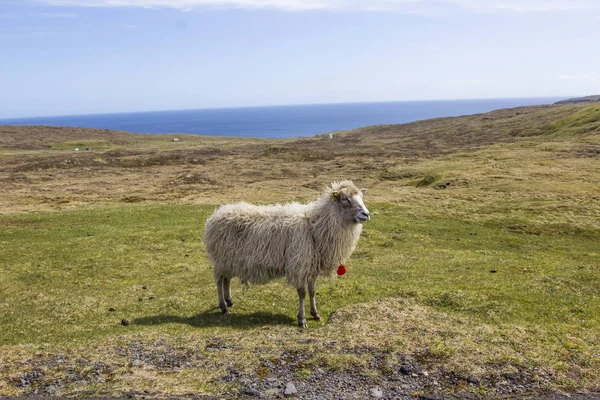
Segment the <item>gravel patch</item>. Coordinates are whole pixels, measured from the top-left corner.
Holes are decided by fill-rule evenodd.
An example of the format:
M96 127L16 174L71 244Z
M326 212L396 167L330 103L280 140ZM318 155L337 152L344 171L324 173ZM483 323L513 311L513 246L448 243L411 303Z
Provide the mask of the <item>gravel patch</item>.
M355 354L367 359L367 363L340 370L312 363L315 355L298 351L282 353L278 358L263 359L253 372L243 373L230 366L226 374L217 379L230 389L218 396L165 396L160 393L142 392L121 393L122 399L169 398L194 399L305 399L309 400L396 399L438 400L445 399L475 399L600 400L600 393L578 394L543 393L544 378L541 372L534 369L517 371L513 373L482 376L464 376L440 367L440 363L430 363L423 354L405 354L368 347L339 349L341 353ZM116 379L114 366L82 358L69 358L65 356L53 356L46 358L31 360L18 366L21 372L8 378L8 383L22 391L29 399L42 398L57 398L71 395L70 390L77 388L80 394L85 394L88 387ZM116 348L116 353L132 368L150 368L169 373L199 368L210 368L205 352L174 346L160 340L151 344L133 341L124 346ZM206 340L205 349L208 353L231 347L217 340ZM49 376L49 370L61 370L63 374Z
M397 360L397 364L389 364L390 353L366 347L346 350L353 353L370 355L371 359L365 367L355 367L348 370L329 370L307 363L308 357L300 353L294 354L282 354L279 362L265 359L254 374L242 374L232 368L227 375L221 379L241 389L227 394L233 398L254 398L259 399L292 398L316 400L375 399L420 399L424 400L457 399L533 399L556 400L563 399L600 400L600 393L562 395L554 393L546 394L542 393L538 371L519 371L518 373L483 377L465 376L449 371L437 369L413 355L391 354Z

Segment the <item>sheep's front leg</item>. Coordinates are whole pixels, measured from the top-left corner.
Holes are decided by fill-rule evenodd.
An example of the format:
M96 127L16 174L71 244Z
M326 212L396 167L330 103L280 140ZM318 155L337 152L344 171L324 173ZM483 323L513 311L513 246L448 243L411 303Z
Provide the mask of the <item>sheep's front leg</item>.
M310 303L310 312L312 316L315 320L319 321L322 319L321 318L318 313L316 305L315 292L316 294L316 281L309 281L308 286L309 297Z
M303 287L299 288L297 288L297 291L299 300L298 323L299 327L307 328L307 324L305 314L304 307L304 303L306 291L307 290Z

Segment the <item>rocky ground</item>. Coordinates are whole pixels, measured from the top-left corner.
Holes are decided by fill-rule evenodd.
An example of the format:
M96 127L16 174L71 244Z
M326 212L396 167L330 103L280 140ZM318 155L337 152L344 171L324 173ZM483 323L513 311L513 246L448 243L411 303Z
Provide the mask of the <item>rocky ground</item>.
M389 365L390 353L377 349L366 347L349 350L359 354L371 355L369 364L349 370L327 370L307 364L307 357L300 353L283 354L278 360L265 360L253 373L242 373L234 368L229 368L228 373L219 379L232 389L218 397L189 395L181 396L167 396L150 392L123 392L119 399L159 399L168 398L191 399L279 399L288 398L321 400L374 399L415 399L430 400L453 399L481 399L600 400L600 393L548 393L540 390L539 373L524 371L480 379L473 376L462 376L450 371L437 371L433 368L428 368L427 362L421 362L418 355L393 354L399 364ZM76 368L66 368L73 372L65 375L63 380L47 379L43 370L51 364L60 369L67 365L86 364L86 360L71 360L59 357L31 363L34 368L13 380L13 384L26 389L32 395L22 399L49 399L62 397L62 388L66 385L73 384L82 386L111 379L113 368L108 363L96 362L78 370L83 373L74 372ZM188 352L167 352L159 347L155 351L138 343L133 343L119 350L130 360L131 366L156 368L170 372L179 371L187 367L201 367L205 362L202 357ZM84 391L79 393L77 397L100 399L111 397L100 397ZM219 347L206 347L210 351L219 352ZM373 374L373 370L379 371L378 376ZM18 399L4 397L0 399Z
M497 382L483 381L471 376L463 377L450 372L446 373L427 372L413 357L405 357L401 366L396 370L391 370L375 379L359 370L349 372L326 371L318 368L309 377L299 377L294 367L303 361L300 356L284 364L265 363L268 373L267 378L257 379L256 375L243 375L232 369L224 379L239 384L240 389L238 394L234 394L231 398L292 398L322 400L335 399L421 399L425 400L458 399L487 399L491 398L504 399L512 398L529 399L600 399L600 393L573 394L539 393L539 384L531 379L531 374L525 373L502 376ZM373 355L373 363L377 363L384 358ZM375 367L384 368L381 364Z

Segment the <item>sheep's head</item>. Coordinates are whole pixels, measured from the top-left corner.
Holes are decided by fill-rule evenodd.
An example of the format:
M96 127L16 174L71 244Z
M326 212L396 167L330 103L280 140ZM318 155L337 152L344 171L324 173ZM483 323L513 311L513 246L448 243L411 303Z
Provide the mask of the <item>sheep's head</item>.
M333 182L329 190L328 190L330 199L339 209L346 220L356 223L363 223L370 219L370 214L363 201L363 196L366 189L358 189L351 181Z

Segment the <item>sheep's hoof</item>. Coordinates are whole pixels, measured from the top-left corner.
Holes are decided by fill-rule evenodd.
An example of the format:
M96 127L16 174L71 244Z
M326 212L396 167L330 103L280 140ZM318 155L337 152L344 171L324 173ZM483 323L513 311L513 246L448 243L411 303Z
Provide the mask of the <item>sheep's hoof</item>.
M234 304L232 300L231 299L227 299L225 300L228 307L232 307Z
M223 307L221 309L222 314L229 314L229 310L227 308Z
M320 315L316 314L314 315L312 315L315 321L321 321L322 319Z
M301 328L308 328L308 326L306 322L299 322L298 325Z

